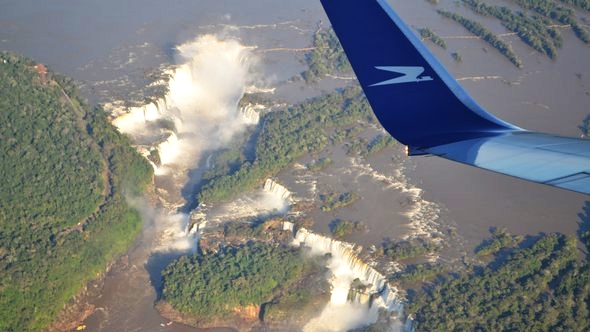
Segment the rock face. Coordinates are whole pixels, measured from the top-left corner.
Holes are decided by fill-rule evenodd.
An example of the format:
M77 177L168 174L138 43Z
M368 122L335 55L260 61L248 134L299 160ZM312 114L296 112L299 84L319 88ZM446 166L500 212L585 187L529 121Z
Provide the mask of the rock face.
M251 331L260 326L260 321L255 313L254 318L244 317L247 315L251 315L257 311L258 307L253 305L251 306L235 308L236 315L220 318L207 318L190 316L181 313L172 307L168 302L161 301L156 304L156 308L162 316L171 321L201 328L213 328L226 327L234 329L241 332Z
M232 311L242 319L246 321L257 321L259 318L260 308L261 307L253 304L249 305L240 307L235 307Z

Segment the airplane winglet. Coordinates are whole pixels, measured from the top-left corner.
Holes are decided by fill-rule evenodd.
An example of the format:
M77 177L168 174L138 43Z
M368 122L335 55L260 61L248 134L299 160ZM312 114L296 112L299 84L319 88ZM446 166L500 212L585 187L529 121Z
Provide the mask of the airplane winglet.
M397 140L415 150L471 138L491 136L521 129L490 114L477 104L428 50L414 33L398 16L384 0L320 0L323 6L365 93L377 117L385 129Z
M527 131L493 116L476 103L384 0L320 0L339 39L374 113L382 125L393 137L406 146L407 156L430 154L458 162L535 182L583 193L590 194L590 141Z

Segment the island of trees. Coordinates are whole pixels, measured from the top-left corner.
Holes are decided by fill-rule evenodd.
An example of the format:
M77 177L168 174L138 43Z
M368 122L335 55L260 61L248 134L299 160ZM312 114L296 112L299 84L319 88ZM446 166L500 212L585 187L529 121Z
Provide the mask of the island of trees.
M516 67L520 68L524 67L522 61L514 52L511 46L499 38L493 33L481 24L473 20L468 19L458 14L447 11L439 10L438 12L443 16L451 19L455 21L477 36L481 38L495 48L512 62Z
M328 74L341 73L345 72L350 73L352 69L345 54L342 50L338 39L332 29L318 29L314 35L312 43L313 50L306 55L306 61L309 68L301 74L305 81L310 83L318 81Z
M558 49L562 47L563 40L556 24L560 24L571 28L576 36L586 44L590 43L590 33L584 25L578 22L573 9L560 5L557 1L549 0L513 0L514 3L520 7L523 11L515 11L506 6L490 5L481 0L461 0L461 4L469 8L476 14L493 17L499 20L504 27L518 36L521 41L538 52L545 55L551 59L555 59L558 54ZM523 68L523 62L516 54L510 45L480 23L453 12L438 10L439 14L455 21L496 49L519 68ZM446 47L444 40L427 28L419 29L421 36L444 48ZM590 2L586 0L562 0L561 2L570 6L575 6L587 10L590 6ZM458 60L457 56L453 57Z
M200 202L212 202L226 200L237 194L254 188L262 183L266 178L271 177L307 153L317 153L324 149L330 142L330 132L351 128L360 121L364 123L375 123L376 121L364 96L358 86L352 86L333 93L312 99L304 103L294 105L283 111L278 111L265 114L261 119L262 126L256 138L253 158L248 159L238 152L231 153L234 157L228 160L234 167L224 166L217 162L215 166L230 170L229 174L211 172L198 198ZM379 140L373 143L375 150L385 144Z
M69 300L81 291L87 282L103 273L108 262L127 250L141 228L141 217L125 202L125 195L140 194L152 180L152 167L132 148L128 139L117 132L107 121L105 113L99 109L91 110L79 96L72 80L54 73L28 59L9 53L0 53L0 175L0 331L39 331L53 322Z
M264 322L266 326L279 325L288 323L301 326L322 309L329 300L329 286L325 277L325 257L312 257L302 248L296 248L289 244L292 238L290 234L281 242L281 230L273 230L274 220L260 225L249 225L236 222L227 225L219 237L201 242L199 253L182 257L171 264L162 272L163 282L162 296L157 306L164 315L199 327L214 326L220 322L225 326L232 326L238 328L251 328ZM208 243L214 244L212 248Z
M436 45L440 46L441 48L446 49L447 45L443 38L439 36L429 28L423 28L418 30L422 38L425 39L429 40Z

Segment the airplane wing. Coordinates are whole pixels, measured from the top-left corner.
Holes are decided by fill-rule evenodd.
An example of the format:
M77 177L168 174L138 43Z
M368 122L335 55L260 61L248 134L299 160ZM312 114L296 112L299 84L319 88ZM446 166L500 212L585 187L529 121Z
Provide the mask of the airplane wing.
M495 117L477 104L392 9L385 0L320 0L324 8L371 106L382 126L396 139L407 146L409 155L429 154L528 180L583 193L590 194L590 140L584 140L528 131Z

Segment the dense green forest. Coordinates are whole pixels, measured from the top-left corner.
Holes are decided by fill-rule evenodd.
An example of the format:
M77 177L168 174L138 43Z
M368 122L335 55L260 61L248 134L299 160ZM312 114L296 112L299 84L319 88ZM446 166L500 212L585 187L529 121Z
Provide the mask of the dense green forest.
M583 9L587 11L590 11L590 0L560 0L562 3L575 6Z
M353 192L348 192L340 193L330 192L328 193L320 194L319 197L322 204L320 209L325 212L330 212L335 210L352 204L359 199L361 199L359 195Z
M481 38L496 49L518 68L522 68L523 66L522 60L515 54L511 46L499 38L488 29L478 22L468 19L458 14L447 11L438 10L439 14L455 21L460 24L475 35Z
M579 243L575 237L556 234L542 234L535 238L519 239L509 235L504 231L498 231L486 245L501 242L490 246L495 249L479 254L494 253L493 259L485 266L475 265L463 272L447 273L413 298L407 310L415 319L415 327L417 331L584 331L590 326L590 312L588 305L590 298L590 265L586 259L580 257ZM588 233L584 233L581 238L588 244Z
M429 40L436 45L440 46L441 48L446 49L447 45L443 38L439 36L429 28L422 28L418 30L418 31L423 39L425 39Z
M308 275L316 273L324 280L323 264L303 256L300 249L271 244L250 242L241 246L227 246L214 253L184 256L170 264L163 272L163 300L171 304L176 310L206 320L218 317L226 318L235 313L236 308L254 305L259 307L265 304L277 307L283 300L294 306L304 306L319 295L305 290L313 288L309 286L300 287L300 281Z
M560 32L545 18L538 15L532 16L528 16L520 12L516 13L504 6L494 6L488 5L478 0L462 0L462 3L469 7L475 12L481 15L492 16L500 20L507 29L516 33L523 42L539 52L545 54L552 59L557 58L557 48L562 47L562 38Z
M353 232L357 232L362 231L366 229L364 225L361 222L357 221L354 222L350 220L346 220L336 219L330 223L330 230L332 234L335 238L341 238L348 235L352 234Z
M555 2L551 0L537 0L533 1L529 0L513 0L523 8L532 11L559 23L567 25L571 27L577 37L586 44L590 43L590 32L581 24L576 19L574 10L572 9L560 6ZM582 2L578 1L579 6L583 6ZM588 9L588 3L586 0L585 5Z
M72 80L55 74L25 58L7 53L0 53L0 60L0 196L0 331L37 331L51 323L64 306L88 281L104 271L107 262L126 250L140 230L141 222L139 215L126 204L124 195L137 194L144 190L151 180L151 166L131 148L129 140L117 132L107 121L105 113L101 109L90 110L79 96Z
M314 35L312 43L313 51L306 55L306 61L309 68L301 74L306 82L315 82L323 77L327 74L332 74L346 72L351 72L352 68L345 54L341 48L340 43L333 30L331 29L326 30L318 29Z
M558 49L562 47L563 41L559 28L565 27L569 26L577 37L585 43L590 43L590 32L586 26L578 21L574 9L560 5L557 1L549 0L512 0L520 7L518 11L505 6L489 5L490 1L474 0L461 0L461 4L469 8L476 14L493 17L499 20L506 29L515 33L521 41L538 52L545 55L551 59L555 59L558 55ZM480 23L453 12L438 10L439 14L455 21L477 36L481 38L496 49L519 68L523 67L523 63L513 50L509 44L501 39ZM444 41L428 28L424 28L419 30L423 38L428 39L439 46L444 47ZM561 0L564 4L590 10L590 0ZM559 27L557 23L564 26Z
M233 172L227 175L210 176L209 182L203 188L199 195L199 202L209 202L229 199L232 195L249 190L260 184L264 179L277 173L300 157L307 153L319 152L330 143L330 135L336 128L348 128L360 121L364 123L374 123L376 120L362 92L358 86L352 86L333 93L312 99L304 103L293 106L286 110L267 113L261 119L262 126L256 141L254 160L242 160L238 153L227 153L233 163L242 162ZM389 141L377 140L374 144L374 150Z

